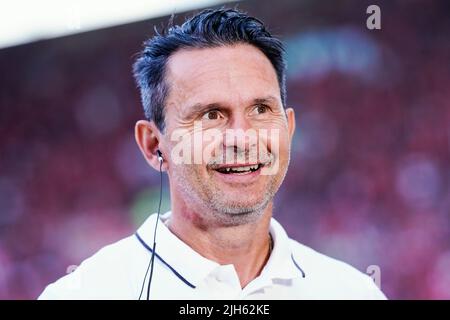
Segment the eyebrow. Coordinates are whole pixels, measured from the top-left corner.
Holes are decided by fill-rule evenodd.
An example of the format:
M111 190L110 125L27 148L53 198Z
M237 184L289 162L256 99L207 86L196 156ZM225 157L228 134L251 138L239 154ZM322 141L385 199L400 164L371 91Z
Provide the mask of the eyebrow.
M268 96L261 98L257 98L253 100L253 104L260 104L269 103L267 104L274 103L278 103L278 99L272 96Z
M211 103L207 104L197 103L187 109L187 116L191 116L195 115L200 114L207 111L208 110L219 109L223 109L224 107L222 104L218 103Z
M207 103L209 104L196 103L186 110L190 110L185 113L185 118L190 118L194 117L199 114L203 113L209 110L213 110L215 109L220 110L227 109L227 107L221 103ZM273 96L269 95L264 97L258 98L253 99L250 104L252 105L261 104L274 104L279 102L278 99Z

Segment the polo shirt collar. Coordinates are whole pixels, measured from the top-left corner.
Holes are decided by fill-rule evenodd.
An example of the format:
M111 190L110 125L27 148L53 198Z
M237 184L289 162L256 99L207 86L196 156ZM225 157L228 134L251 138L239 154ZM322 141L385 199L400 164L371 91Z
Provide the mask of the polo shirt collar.
M155 260L158 259L169 268L183 281L194 288L212 272L221 265L216 262L212 261L202 256L190 247L171 232L164 223L170 216L170 211L161 216L158 225L156 239L156 255ZM292 279L304 276L304 272L300 267L298 262L292 254L290 246L290 241L282 226L272 217L269 229L274 242L274 246L270 258L259 276L268 279ZM153 237L157 214L151 214L136 233L137 238L150 252L153 247Z
M270 224L269 231L272 236L274 242L274 246L271 254L266 264L261 273L261 276L267 277L271 279L292 279L300 277L305 277L305 273L296 257L294 257L291 247L291 241L283 227L272 217Z

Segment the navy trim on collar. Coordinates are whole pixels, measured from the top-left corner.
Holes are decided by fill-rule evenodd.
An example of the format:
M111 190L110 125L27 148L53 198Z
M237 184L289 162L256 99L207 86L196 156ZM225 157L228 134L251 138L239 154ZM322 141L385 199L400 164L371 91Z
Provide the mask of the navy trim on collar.
M187 285L194 289L197 287L188 281L179 273L171 266L165 261L155 252L155 256L166 266L181 280ZM139 235L136 231L135 235L139 242L148 250L149 250L151 254L153 251L145 242Z
M302 269L297 263L294 258L293 253L291 253L291 258L295 266L299 269L302 274L302 277L305 278L305 273Z
M192 288L196 289L196 286L191 283L187 280L178 272L163 259L155 252L155 256L166 266L181 280L187 285ZM153 252L153 251L145 242L136 231L135 235L139 242L151 253ZM305 278L305 273L295 260L292 252L291 254L291 258L293 262L296 267L301 273L303 278Z

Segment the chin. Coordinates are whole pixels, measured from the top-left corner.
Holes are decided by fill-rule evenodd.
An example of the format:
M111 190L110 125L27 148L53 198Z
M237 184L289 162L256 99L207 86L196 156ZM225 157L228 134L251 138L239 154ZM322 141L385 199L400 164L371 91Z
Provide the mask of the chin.
M221 211L216 212L215 219L220 225L229 227L243 225L257 222L263 215L264 211L262 210L255 211L254 208L242 208L229 207L227 208L221 208Z
M255 213L263 212L267 206L270 200L263 199L259 201L253 201L237 202L235 201L223 202L223 198L221 202L222 203L216 202L216 210L217 210L231 216L236 215L236 216L240 215L244 216L245 215L251 215Z

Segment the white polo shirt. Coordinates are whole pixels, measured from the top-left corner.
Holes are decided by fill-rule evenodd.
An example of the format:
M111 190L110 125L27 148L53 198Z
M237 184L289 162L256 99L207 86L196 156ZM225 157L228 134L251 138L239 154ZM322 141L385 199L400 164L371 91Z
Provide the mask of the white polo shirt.
M289 238L280 224L272 217L270 231L274 241L273 251L261 274L242 289L234 265L221 265L202 256L178 238L160 221L156 238L156 251L150 295L150 299L328 299L387 299L370 277L347 264L321 254ZM103 248L86 260L73 272L46 287L38 299L138 299L144 282L142 299L146 299L148 276L144 279L150 260L156 214L148 218L135 234ZM160 217L163 223L170 215L170 211Z

